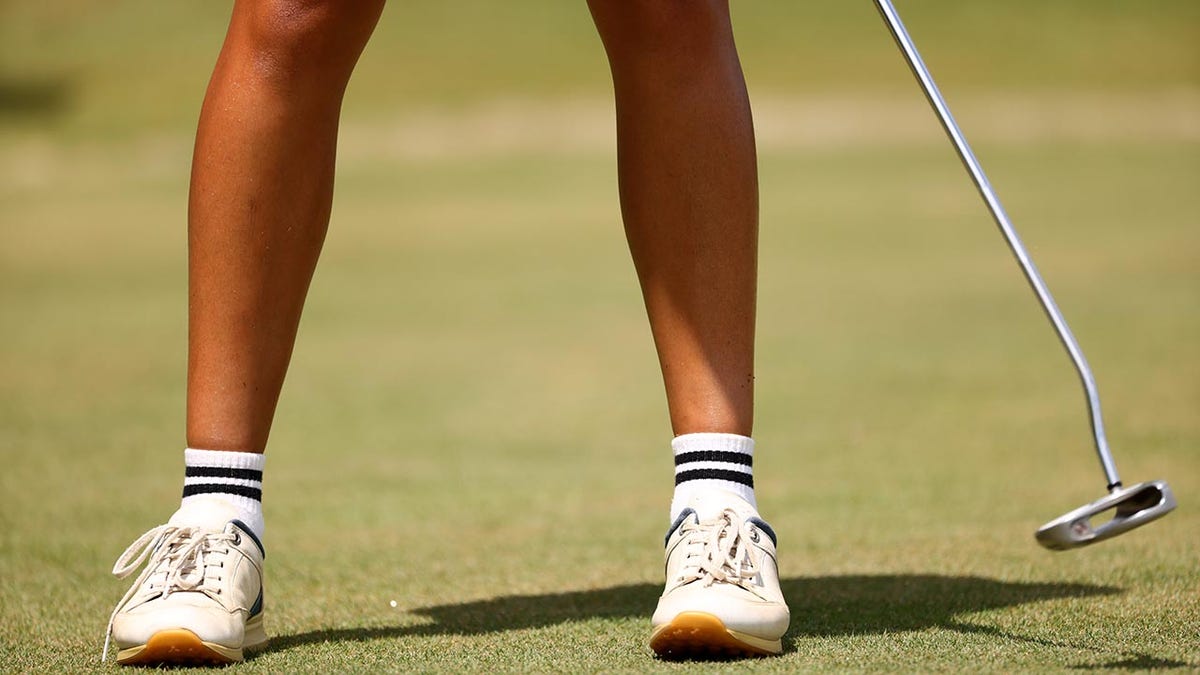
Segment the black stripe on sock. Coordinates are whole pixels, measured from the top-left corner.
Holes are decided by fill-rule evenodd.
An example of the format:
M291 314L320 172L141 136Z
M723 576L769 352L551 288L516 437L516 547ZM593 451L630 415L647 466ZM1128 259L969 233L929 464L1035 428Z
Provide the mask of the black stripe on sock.
M262 482L263 474L262 470L222 467L194 466L187 466L185 469L185 477L213 477L248 480Z
M183 491L183 498L195 495L202 494L231 494L249 498L254 500L261 501L262 497L262 493L261 488L231 484L209 483L202 483L185 485Z
M695 462L721 462L739 464L747 466L753 466L753 456L749 454L725 451L696 451L692 452L686 452L675 456L675 465L679 466L683 464Z
M753 488L753 475L746 473L737 471L718 469L697 469L680 472L676 474L675 479L676 485L693 480L724 480L739 483L747 486Z

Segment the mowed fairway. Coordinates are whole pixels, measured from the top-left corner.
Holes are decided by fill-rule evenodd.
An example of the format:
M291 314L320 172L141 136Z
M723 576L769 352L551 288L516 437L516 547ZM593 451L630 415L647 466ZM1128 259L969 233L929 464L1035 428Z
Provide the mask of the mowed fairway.
M1181 504L1167 519L1094 548L1049 554L1031 536L1039 524L1104 493L1081 395L1069 363L973 189L869 8L827 11L834 34L814 30L801 12L746 4L742 40L760 131L762 211L756 479L760 506L780 536L781 571L793 618L783 657L749 663L754 670L974 671L1200 669L1200 80L1196 71L1197 9L1168 1L1150 18L1134 3L1074 2L1035 16L1034 37L1067 34L1077 15L1101 38L1130 37L1122 60L1078 37L1036 42L1006 63L999 33L1039 5L1023 1L983 19L961 9L937 24L937 1L913 9L927 23L929 67L947 66L946 94L1096 370L1116 458L1126 482L1167 478ZM604 65L581 5L530 2L525 51L500 52L483 76L451 48L415 41L449 64L442 79L415 67L402 104L384 86L420 31L404 15L441 18L451 44L489 51L476 25L451 29L435 2L391 7L348 98L333 221L272 435L265 486L269 650L234 668L237 672L743 670L747 665L655 662L644 643L661 581L661 544L673 472L661 382L620 226ZM121 115L119 59L151 61L128 41L107 49L93 26L22 2L4 11L90 54L89 68L71 72L77 105L50 121L26 114L0 119L0 671L96 671L107 616L128 585L107 574L122 549L176 508L181 481L186 318L185 207L192 121L224 17L201 3L141 15L153 3L119 2L114 9L154 46L177 39L178 78L154 62L129 66L166 92L158 105ZM809 26L833 74L798 73L790 89L786 20ZM31 47L5 63L59 73L63 54ZM514 74L537 63L540 48L550 65L523 88ZM871 76L845 65L857 53Z

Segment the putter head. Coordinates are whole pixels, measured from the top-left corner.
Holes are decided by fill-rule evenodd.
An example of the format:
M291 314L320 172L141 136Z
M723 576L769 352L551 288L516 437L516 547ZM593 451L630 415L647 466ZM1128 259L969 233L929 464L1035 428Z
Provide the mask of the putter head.
M1036 535L1039 544L1051 550L1065 550L1084 546L1111 538L1161 517L1175 508L1176 502L1166 481L1157 480L1137 484L1127 488L1119 488L1102 498L1063 515L1047 523L1037 530ZM1114 510L1111 520L1093 527L1092 518L1108 510Z

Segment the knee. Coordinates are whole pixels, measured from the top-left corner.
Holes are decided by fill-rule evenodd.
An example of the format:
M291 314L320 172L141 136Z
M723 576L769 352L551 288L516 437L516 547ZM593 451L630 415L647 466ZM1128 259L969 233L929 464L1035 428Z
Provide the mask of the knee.
M235 27L240 26L254 58L256 69L268 77L318 76L323 72L347 78L375 26L383 5L383 0L357 0L350 2L343 0L242 0L234 17Z
M648 52L660 53L665 51L683 55L696 55L731 40L728 0L588 0L588 5L605 46L612 58Z

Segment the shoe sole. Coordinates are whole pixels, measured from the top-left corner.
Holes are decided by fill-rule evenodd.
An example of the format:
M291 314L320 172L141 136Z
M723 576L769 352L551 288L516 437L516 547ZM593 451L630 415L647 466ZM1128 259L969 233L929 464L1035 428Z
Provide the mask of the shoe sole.
M674 660L691 659L716 659L771 656L780 654L782 650L782 640L768 640L728 629L717 616L701 612L682 612L670 622L655 628L650 639L650 648L661 658Z
M117 653L117 664L142 666L153 665L225 665L243 661L245 653L265 648L267 641L260 615L246 624L246 639L253 643L240 648L232 648L202 640L192 631L180 628L160 631L151 636L146 644L122 649Z

